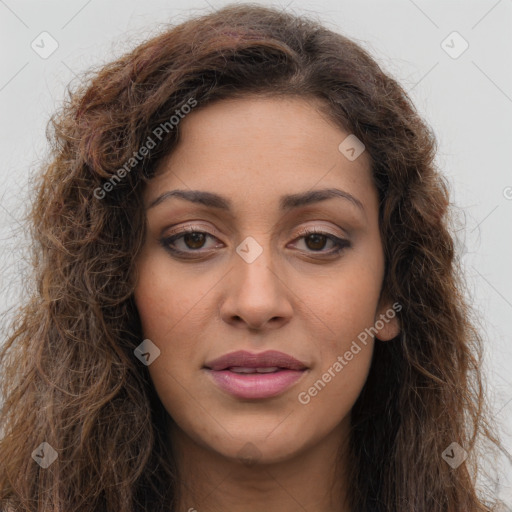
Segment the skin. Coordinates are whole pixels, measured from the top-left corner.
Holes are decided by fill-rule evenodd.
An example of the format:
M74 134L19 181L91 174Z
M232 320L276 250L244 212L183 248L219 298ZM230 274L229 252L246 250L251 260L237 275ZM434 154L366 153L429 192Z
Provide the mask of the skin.
M158 395L172 419L169 434L183 482L178 510L260 512L264 502L266 512L308 510L318 512L347 511L344 454L348 441L351 410L367 378L374 344L372 337L350 361L306 404L299 403L298 394L308 390L350 347L353 341L391 308L392 302L381 299L384 259L378 223L378 194L371 180L370 160L366 152L350 162L337 147L349 135L318 112L315 99L249 97L242 99L224 100L193 111L180 122L180 143L162 162L143 193L146 207L162 193L180 188L218 193L234 203L231 213L173 197L147 210L147 239L137 262L138 277L135 298L144 333L162 352L148 367ZM261 400L241 400L226 393L214 384L203 368L206 362L230 352L244 349L255 353L273 349L290 354L309 366L300 380L277 397ZM362 204L364 212L347 199L332 198L283 213L277 208L282 195L334 187L354 195ZM196 259L173 257L161 244L159 240L192 225L214 236L198 239L177 239L174 244ZM350 242L338 255L329 255L334 245L328 238L305 237L305 229L316 228ZM262 253L249 264L235 250L250 235L261 247ZM396 315L376 335L382 341L392 339L400 332ZM335 468L336 453L340 453L340 465ZM252 453L252 461L243 457Z

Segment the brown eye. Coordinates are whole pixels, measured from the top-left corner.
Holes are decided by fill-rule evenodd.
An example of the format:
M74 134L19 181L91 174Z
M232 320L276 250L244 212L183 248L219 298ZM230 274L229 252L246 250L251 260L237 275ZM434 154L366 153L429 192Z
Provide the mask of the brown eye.
M187 247L191 249L199 249L203 246L206 239L205 233L199 232L191 232L193 233L188 233L183 236L183 240Z
M296 239L304 244L305 249L301 248L299 249L303 251L313 253L317 252L320 255L326 255L324 256L334 255L340 252L344 249L351 246L351 244L348 240L342 239L330 233L313 230L304 234ZM325 250L324 250L329 242L333 245Z
M174 254L183 255L196 253L199 255L216 246L208 247L203 251L202 250L207 243L208 239L216 240L216 237L207 232L201 231L197 228L190 227L174 235L165 237L160 240L160 244L168 251Z
M305 237L305 240L307 240L312 243L306 243L306 244L310 249L315 251L323 249L328 239L326 235L315 233Z

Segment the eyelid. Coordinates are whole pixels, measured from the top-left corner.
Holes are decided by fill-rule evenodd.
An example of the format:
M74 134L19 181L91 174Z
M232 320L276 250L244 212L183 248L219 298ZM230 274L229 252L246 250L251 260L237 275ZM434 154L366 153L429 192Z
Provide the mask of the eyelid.
M170 231L165 234L166 237L170 237L176 234L181 234L189 232L204 231L209 235L218 238L223 235L215 228L210 225L202 225L198 223L196 224L191 224L183 226L181 225L174 227ZM332 228L324 225L315 224L315 225L308 227L302 227L296 235L294 236L293 241L305 236L316 233L323 234L328 234L334 237L339 238L348 237L344 229L342 234L334 233L332 232ZM340 229L342 227L336 226Z
M324 234L328 234L333 236L337 238L348 237L348 236L344 229L342 234L332 232L332 227L316 224L311 226L301 228L300 232L294 239L311 234L317 233ZM338 225L337 228L341 229Z
M192 224L184 226L180 226L168 232L165 236L172 236L175 234L180 234L189 232L204 231L209 235L217 237L222 236L214 227L198 224Z
M170 236L174 235L176 233L180 233L184 231L202 231L203 229L212 235L218 237L223 236L217 229L210 224L201 224L201 221L190 221L194 223L185 226L181 225L171 227L171 231L165 233ZM347 230L343 229L342 227L335 224L336 227L343 232L341 234L332 232L332 226L328 224L317 224L322 221L315 221L318 223L309 227L309 225L301 228L295 238L313 232L317 232L321 229L336 237L348 236Z

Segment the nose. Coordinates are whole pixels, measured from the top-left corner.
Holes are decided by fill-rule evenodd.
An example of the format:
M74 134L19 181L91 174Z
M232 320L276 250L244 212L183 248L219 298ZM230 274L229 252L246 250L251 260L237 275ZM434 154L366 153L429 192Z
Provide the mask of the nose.
M279 328L289 322L293 313L292 301L293 293L289 287L283 271L274 267L272 260L271 250L266 247L254 261L248 262L237 253L233 255L233 266L223 281L223 299L220 306L220 313L223 321L238 328L243 328L251 330L262 330Z

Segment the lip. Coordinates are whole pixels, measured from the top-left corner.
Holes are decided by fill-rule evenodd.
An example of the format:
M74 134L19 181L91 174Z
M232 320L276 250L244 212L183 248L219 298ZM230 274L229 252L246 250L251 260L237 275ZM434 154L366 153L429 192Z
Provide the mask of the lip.
M279 351L271 350L260 353L253 353L242 350L226 354L205 364L205 367L214 371L225 370L231 367L261 368L268 367L278 367L293 370L303 370L307 368L305 364L290 355Z
M305 364L290 355L272 350L260 353L253 353L245 351L233 352L222 356L205 364L204 369L218 387L224 391L238 398L249 399L263 399L278 396L304 376L308 368ZM235 368L242 369L271 369L276 367L279 369L271 373L238 373L231 370Z

